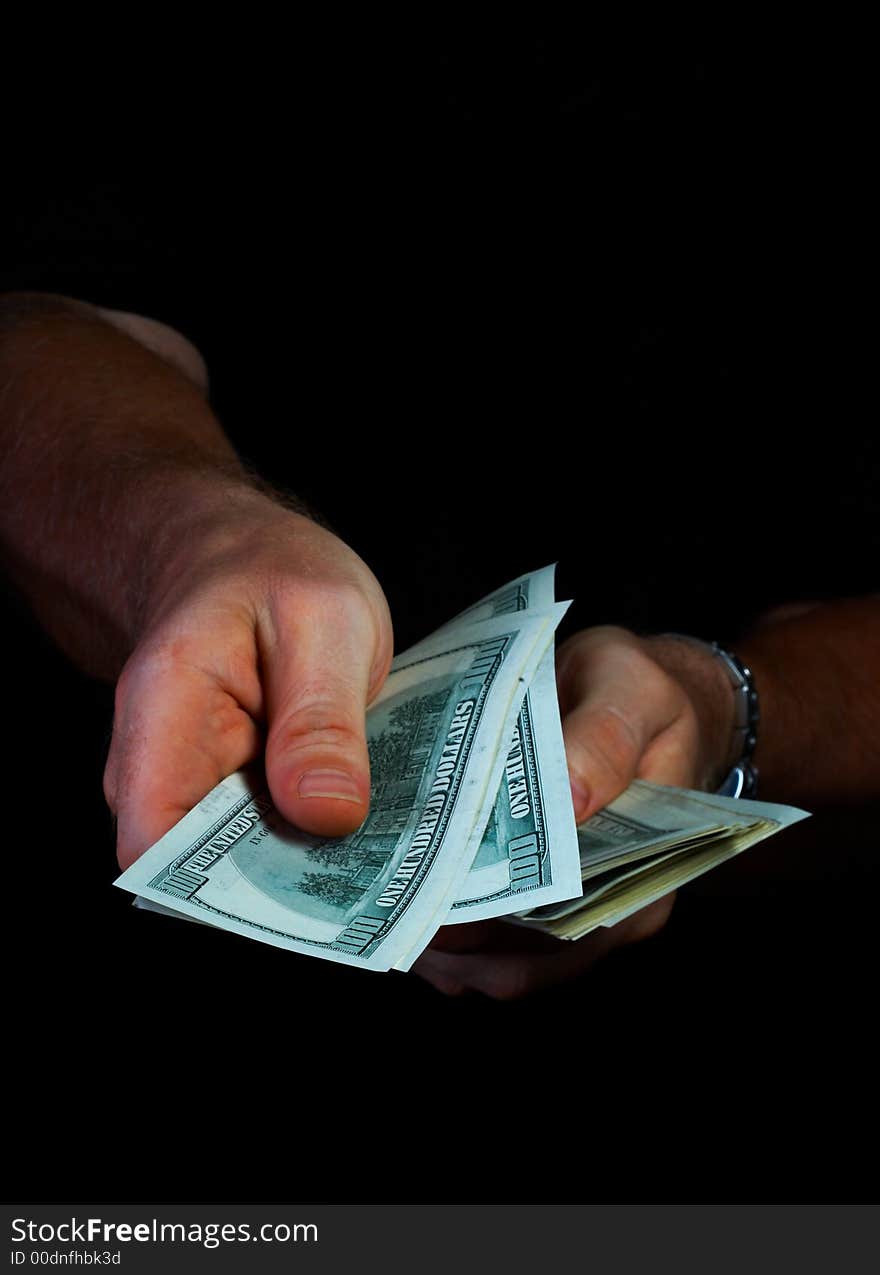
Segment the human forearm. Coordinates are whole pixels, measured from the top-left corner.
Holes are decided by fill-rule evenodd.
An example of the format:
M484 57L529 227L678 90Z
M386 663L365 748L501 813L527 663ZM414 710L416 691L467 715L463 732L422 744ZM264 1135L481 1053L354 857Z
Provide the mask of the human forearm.
M276 806L289 821L317 835L341 836L359 826L368 810L370 783L365 731L365 705L378 693L390 665L393 641L387 603L369 568L337 537L246 474L208 406L202 358L179 333L139 316L105 312L62 298L16 295L0 298L0 447L0 534L7 564L48 630L82 668L117 680L113 735L103 786L117 820L119 860L124 866L162 835L225 776L261 756Z
M752 669L762 705L755 760L760 774L760 797L801 803L811 809L830 804L880 799L880 595L824 603L798 614L760 624L736 645L737 652Z
M192 359L176 358L174 349L155 352L87 305L43 294L8 294L0 299L0 532L5 565L47 629L80 665L101 676L114 676L136 640L146 600L181 543L199 527L265 500L253 487L210 408Z

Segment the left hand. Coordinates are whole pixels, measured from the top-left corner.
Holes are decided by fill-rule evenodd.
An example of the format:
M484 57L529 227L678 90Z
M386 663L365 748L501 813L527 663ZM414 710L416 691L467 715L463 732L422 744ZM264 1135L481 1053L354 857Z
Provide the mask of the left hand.
M602 626L579 632L561 647L557 659L557 678L576 821L580 824L615 799L635 777L684 788L714 789L723 777L733 726L733 692L720 664L704 647L665 636L641 638L621 628ZM497 999L512 999L545 986L577 976L615 948L655 935L666 924L675 896L670 894L611 928L597 930L575 943L563 942L545 934L494 922L443 927L413 969L447 995L477 990Z

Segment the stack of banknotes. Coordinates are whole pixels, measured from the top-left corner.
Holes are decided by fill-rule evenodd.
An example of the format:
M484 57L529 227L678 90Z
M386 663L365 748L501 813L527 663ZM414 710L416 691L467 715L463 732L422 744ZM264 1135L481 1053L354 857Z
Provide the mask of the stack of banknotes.
M408 969L441 925L501 917L572 941L620 920L806 814L785 806L736 800L636 781L614 802L579 827L575 826L554 675L554 633L569 604L555 602L552 566L501 588L395 659L390 676L366 715L372 782L370 814L354 834L334 841L305 835L279 816L260 773L240 771L223 781L115 882L136 895L139 906L172 913L297 952L374 970Z

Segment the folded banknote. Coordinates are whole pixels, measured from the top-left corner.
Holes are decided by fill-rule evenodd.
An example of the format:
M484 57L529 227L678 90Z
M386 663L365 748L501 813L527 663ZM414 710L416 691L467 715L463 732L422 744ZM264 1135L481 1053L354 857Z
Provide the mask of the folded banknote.
M552 566L508 583L396 658L384 688L367 712L366 728L371 770L371 811L357 832L340 839L313 838L288 824L276 810L260 770L238 771L220 784L117 879L117 885L138 895L137 903L301 953L373 970L408 969L442 924L501 917L571 940L616 921L803 816L804 811L635 782L607 808L576 829L554 675L553 635L568 605L555 602Z

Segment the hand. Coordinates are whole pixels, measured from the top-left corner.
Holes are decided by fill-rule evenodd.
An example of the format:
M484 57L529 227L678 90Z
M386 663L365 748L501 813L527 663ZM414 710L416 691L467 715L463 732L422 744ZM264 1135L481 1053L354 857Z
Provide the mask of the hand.
M447 926L440 929L429 947L414 964L413 969L441 992L455 996L470 992L479 992L497 1000L513 1000L541 989L576 978L616 948L651 937L664 926L675 902L673 892L613 927L600 928L576 942L563 942L549 935L494 921Z
M265 750L267 778L273 799L285 818L308 832L335 837L355 830L367 815L370 787L364 708L380 689L390 666L393 645L390 617L380 586L364 563L336 537L309 520L254 493L240 500L237 508L180 537L185 546L157 573L145 606L142 633L117 685L113 736L104 778L105 797L117 818L117 852L121 867L127 867L224 778Z
M583 822L612 801L635 777L679 787L712 789L722 780L733 727L733 691L717 659L697 644L664 636L642 639L623 629L603 625L577 634L561 647L557 659L557 678L576 821ZM498 999L510 999L547 985L577 976L615 948L654 935L664 926L674 904L672 893L611 928L598 930L573 944L498 922L443 927L413 969L446 994L478 991Z
M561 647L557 659L557 679L576 821L580 823L610 803L635 777L666 785L707 790L716 788L724 776L733 729L734 703L732 687L719 661L702 645L664 635L641 638L621 628L602 626L579 632Z

